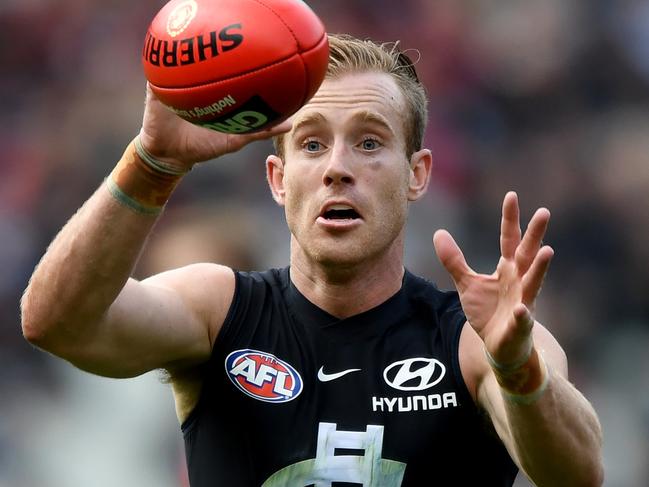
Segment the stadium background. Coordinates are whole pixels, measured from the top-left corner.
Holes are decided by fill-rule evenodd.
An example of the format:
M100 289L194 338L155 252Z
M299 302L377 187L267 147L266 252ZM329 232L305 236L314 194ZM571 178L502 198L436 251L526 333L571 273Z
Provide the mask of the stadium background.
M407 267L447 287L451 284L433 254L430 238L435 228L446 227L457 237L472 266L490 272L497 259L499 212L503 193L517 189L526 219L537 206L546 205L553 213L547 240L557 252L539 302L538 317L553 331L568 353L572 381L593 401L604 426L607 487L642 487L649 479L649 237L649 2L636 0L544 0L316 0L309 2L332 32L346 32L379 40L401 40L403 47L421 51L417 69L432 98L426 144L434 150L435 170L429 194L412 208L407 244ZM101 182L139 127L145 86L138 58L146 26L162 1L2 0L0 7L0 329L0 487L172 487L182 485L182 448L170 391L155 372L133 380L120 381L93 377L30 347L20 334L18 301L32 269L59 228ZM193 261L215 260L241 268L280 266L288 260L287 234L280 209L274 205L265 185L263 162L270 145L261 143L193 171L174 195L137 270L138 277Z

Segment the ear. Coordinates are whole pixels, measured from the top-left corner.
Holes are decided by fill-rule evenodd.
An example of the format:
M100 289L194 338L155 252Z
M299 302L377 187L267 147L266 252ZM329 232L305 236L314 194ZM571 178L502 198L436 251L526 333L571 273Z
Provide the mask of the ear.
M283 160L275 155L269 155L266 160L266 173L267 179L273 198L280 206L284 206L285 199L284 180L284 165Z
M416 201L426 192L429 182L432 170L432 155L430 149L422 149L412 154L410 161L410 173L408 191L408 201Z

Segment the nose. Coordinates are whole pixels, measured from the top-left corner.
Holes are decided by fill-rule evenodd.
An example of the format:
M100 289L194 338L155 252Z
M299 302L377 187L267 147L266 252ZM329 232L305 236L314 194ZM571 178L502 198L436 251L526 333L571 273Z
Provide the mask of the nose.
M344 144L337 144L331 152L323 173L323 183L327 186L338 184L344 184L349 185L354 183L354 177L350 165L351 155L343 145Z

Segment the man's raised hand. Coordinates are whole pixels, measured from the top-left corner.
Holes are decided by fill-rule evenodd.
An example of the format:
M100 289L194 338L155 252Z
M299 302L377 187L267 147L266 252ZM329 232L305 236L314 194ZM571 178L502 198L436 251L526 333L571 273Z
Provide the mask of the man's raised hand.
M289 131L292 123L288 120L267 130L248 134L226 134L195 125L182 119L162 104L157 98L147 83L145 107L142 126L139 137L143 147L154 158L180 170L189 170L196 163L213 159L225 154L237 151L249 143L258 140L265 139Z
M467 263L461 250L450 234L444 230L438 230L432 239L438 257L453 279L461 301L463 309L470 324L484 342L486 350L497 363L506 366L518 364L529 355L532 345L533 312L536 299L553 256L553 249L542 242L551 214L546 208L539 208L531 219L525 233L521 238L520 213L516 192L508 192L503 202L500 241L501 256L494 272L488 275L476 273Z

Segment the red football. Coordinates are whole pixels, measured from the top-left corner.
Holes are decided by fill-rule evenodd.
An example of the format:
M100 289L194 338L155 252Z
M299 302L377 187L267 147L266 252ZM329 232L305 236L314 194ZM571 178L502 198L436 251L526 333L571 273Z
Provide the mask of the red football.
M171 0L159 11L150 24L144 44L142 58L145 75L158 98L183 119L224 133L244 133L263 129L285 120L309 100L319 88L327 68L329 48L324 25L313 11L301 0Z

